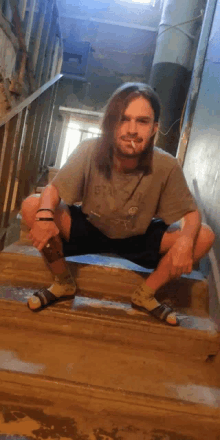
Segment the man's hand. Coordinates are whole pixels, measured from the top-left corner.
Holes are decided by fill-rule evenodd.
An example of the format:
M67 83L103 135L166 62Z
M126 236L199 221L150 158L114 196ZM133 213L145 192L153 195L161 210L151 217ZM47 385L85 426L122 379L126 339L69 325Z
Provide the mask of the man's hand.
M35 221L31 230L29 236L32 241L34 247L35 247L40 251L41 251L51 237L53 237L59 234L59 230L56 225L54 221Z
M184 273L189 273L192 271L193 265L193 251L194 243L193 239L190 238L186 236L181 236L172 247L169 251L168 253L170 257L171 265L170 274L174 277L179 277Z

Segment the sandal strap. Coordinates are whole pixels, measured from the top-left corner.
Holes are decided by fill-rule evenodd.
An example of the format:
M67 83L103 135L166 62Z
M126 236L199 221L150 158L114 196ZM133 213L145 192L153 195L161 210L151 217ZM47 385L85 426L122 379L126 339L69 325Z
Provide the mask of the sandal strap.
M52 293L47 289L46 288L42 288L37 292L32 295L36 296L40 300L41 304L42 307L50 303L51 302L56 301L58 298Z
M165 304L161 304L160 306L156 307L156 308L151 310L150 312L154 317L158 318L163 321L166 321L167 316L173 312L173 309Z

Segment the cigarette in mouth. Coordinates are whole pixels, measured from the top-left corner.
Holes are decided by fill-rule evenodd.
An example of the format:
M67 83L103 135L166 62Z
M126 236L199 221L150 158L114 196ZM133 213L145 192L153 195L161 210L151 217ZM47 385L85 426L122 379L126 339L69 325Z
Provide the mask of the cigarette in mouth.
M132 144L133 149L135 149L135 145L134 141L131 141L131 146Z

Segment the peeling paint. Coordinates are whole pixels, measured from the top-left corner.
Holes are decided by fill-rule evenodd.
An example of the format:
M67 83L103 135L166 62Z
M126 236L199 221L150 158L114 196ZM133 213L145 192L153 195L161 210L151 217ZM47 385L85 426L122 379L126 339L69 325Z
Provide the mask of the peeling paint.
M41 364L36 364L29 362L25 362L19 359L16 354L10 351L0 350L0 369L3 369L11 371L19 371L25 373L32 373L34 374L39 373L44 371L45 367L45 365Z

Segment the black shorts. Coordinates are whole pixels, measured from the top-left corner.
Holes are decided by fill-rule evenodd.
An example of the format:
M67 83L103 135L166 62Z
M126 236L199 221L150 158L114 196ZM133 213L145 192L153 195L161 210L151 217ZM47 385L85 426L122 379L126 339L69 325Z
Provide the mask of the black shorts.
M159 253L160 245L164 233L170 225L166 225L161 219L153 219L150 224L145 234L121 239L112 239L107 237L88 221L86 215L81 211L81 207L73 205L69 207L72 220L69 242L63 239L63 249L65 257L70 256L93 254L113 254L131 261L146 268L152 269L156 268L161 256Z

